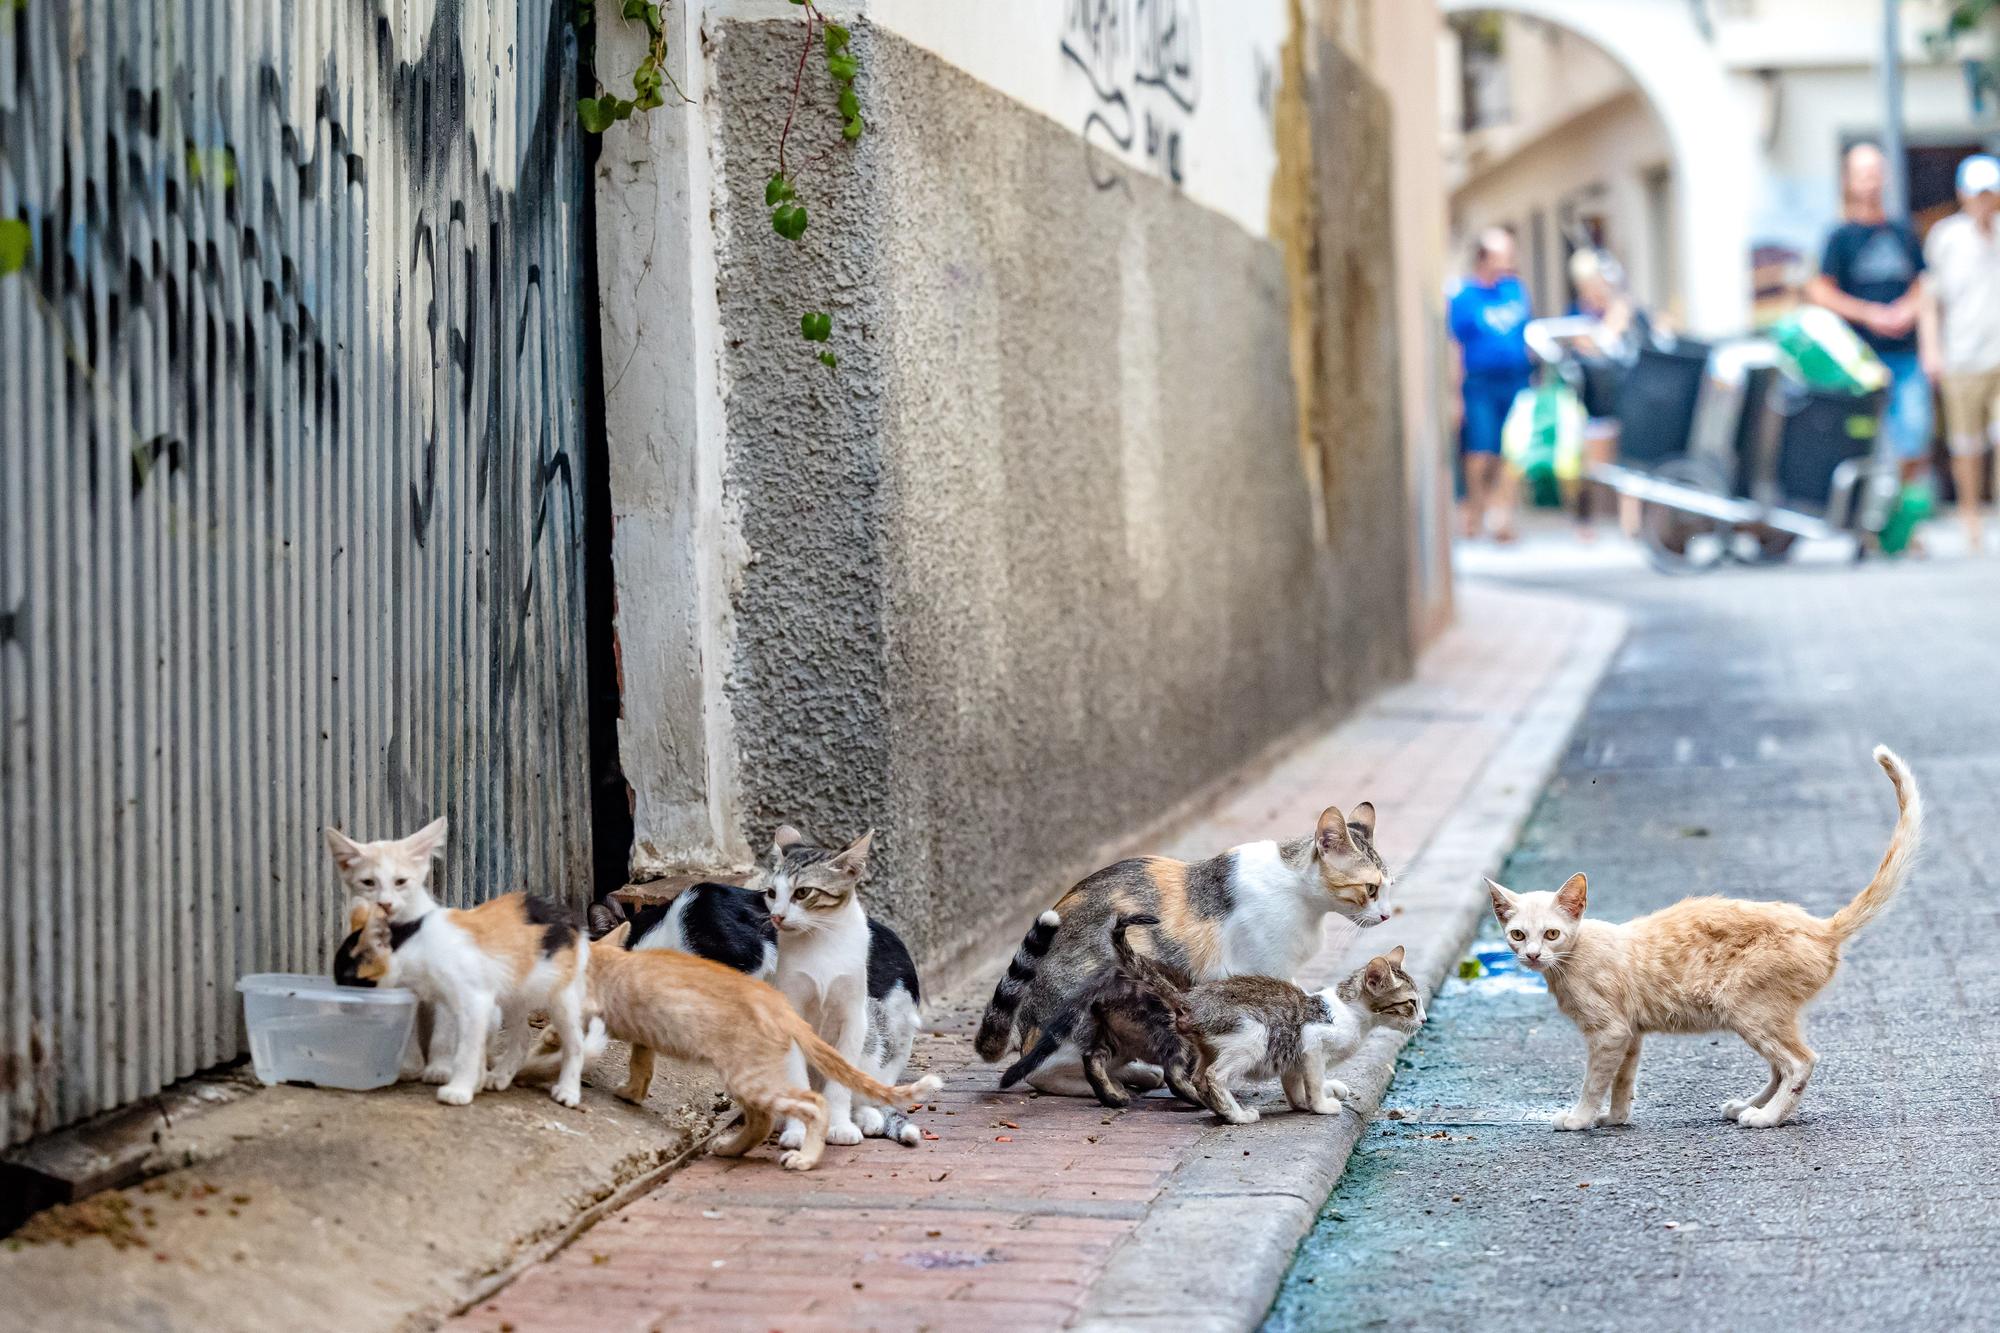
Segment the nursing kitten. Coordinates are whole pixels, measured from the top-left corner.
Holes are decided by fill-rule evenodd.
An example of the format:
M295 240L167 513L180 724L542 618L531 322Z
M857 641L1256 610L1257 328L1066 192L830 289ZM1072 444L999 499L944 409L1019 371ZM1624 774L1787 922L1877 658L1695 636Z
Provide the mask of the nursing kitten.
M739 887L710 881L686 887L668 903L646 906L628 915L614 898L591 907L592 924L600 936L628 918L632 924L629 947L638 949L671 948L720 963L767 982L775 975L777 960L776 930L760 894Z
M1084 1073L1101 1104L1118 1109L1129 1104L1130 1094L1110 1073L1136 1062L1161 1069L1167 1085L1180 1097L1201 1106L1209 1104L1199 1088L1203 1070L1200 1052L1189 1040L1190 1024L1183 1000L1187 977L1134 952L1126 935L1129 928L1159 925L1156 917L1143 914L1118 918L1110 935L1116 964L1105 969L1082 999L1080 1012L1050 1024L1032 1049L1004 1073L999 1086L1006 1089L1030 1073L1064 1041L1072 1041L1081 1053Z
M720 1156L739 1156L762 1142L780 1116L801 1125L798 1143L785 1146L780 1162L788 1170L811 1170L823 1153L829 1116L826 1100L793 1071L796 1064L807 1064L824 1076L827 1088L863 1096L887 1106L918 1101L935 1093L942 1081L933 1074L899 1086L885 1086L824 1041L778 990L724 965L673 950L622 949L631 926L623 924L599 942L589 972L590 1006L612 1036L631 1043L630 1077L618 1095L632 1102L644 1102L657 1054L711 1065L720 1074L726 1091L743 1113L743 1123L732 1136L711 1150Z
M530 1012L545 1010L562 1047L561 1065L550 1095L563 1106L579 1105L582 1068L589 1052L584 1019L589 943L568 908L514 892L469 909L435 909L398 926L376 903L356 904L349 919L355 933L335 969L349 971L353 981L407 987L451 1017L456 1044L450 1055L450 1079L437 1090L440 1103L467 1105L479 1088L506 1090L527 1056L531 1033L527 1020ZM497 1011L506 1036L488 1068L488 1028Z
M406 838L360 842L329 826L323 834L347 897L347 914L352 917L356 908L373 905L385 914L392 925L404 926L439 906L428 890L432 865L446 842L447 821L440 817ZM420 1000L418 1021L413 1024L399 1072L399 1080L444 1084L451 1078L451 1060L457 1044L449 1010ZM343 944L341 958L347 957L353 937ZM336 958L336 978L342 963ZM499 1024L491 1024L497 1036Z
M1162 923L1149 931L1149 953L1199 981L1241 974L1292 976L1320 949L1323 919L1331 911L1364 928L1388 920L1382 901L1392 880L1375 848L1376 810L1365 801L1348 816L1331 806L1322 813L1313 834L1282 843L1267 841L1245 844L1194 864L1157 856L1123 861L1091 874L1054 905L1060 923L1043 943L1041 922L1032 928L985 1010L974 1046L983 1060L998 1061L1017 1032L1023 1049L1033 1050L1049 1022L1070 1011L1106 962L1107 930L1116 917L1146 913ZM1029 1077L1031 1084L1044 1092L1091 1095L1074 1043L1068 1043ZM1114 1071L1120 1082L1136 1086L1158 1078L1138 1067Z
M897 1080L910 1058L922 1000L914 961L899 935L863 910L856 890L866 871L873 830L839 851L811 843L796 829L784 825L775 832L767 866L759 870L748 887L761 896L778 937L775 984L816 1032L850 1061L884 1084ZM909 1147L920 1143L921 1131L894 1105L854 1104L847 1088L835 1082L826 1088L827 1142L839 1145L855 1144L865 1137L889 1137ZM806 1129L802 1121L787 1122L780 1144L797 1147ZM798 1081L805 1081L804 1062L796 1059L792 1069Z
M1373 959L1331 988L1312 994L1289 982L1262 976L1238 976L1198 984L1184 997L1193 1037L1206 1065L1200 1101L1232 1124L1256 1122L1260 1113L1237 1103L1229 1085L1278 1077L1290 1106L1320 1114L1336 1114L1352 1095L1342 1083L1327 1077L1326 1070L1349 1057L1378 1026L1413 1033L1425 1018L1422 993L1403 969L1404 951L1401 945Z
M1770 1065L1769 1079L1759 1094L1723 1104L1722 1114L1747 1127L1774 1127L1792 1114L1818 1061L1799 1029L1803 1007L1834 977L1844 943L1885 908L1905 878L1921 840L1922 803L1914 778L1898 756L1879 745L1872 754L1894 784L1900 811L1889 845L1871 882L1850 902L1825 921L1792 904L1695 897L1621 925L1584 918L1588 881L1575 874L1556 892L1516 893L1488 880L1492 907L1518 960L1544 977L1560 1011L1581 1029L1587 1048L1586 1074L1577 1102L1553 1122L1558 1131L1629 1122L1642 1038L1649 1033L1736 1032ZM1609 1093L1609 1114L1599 1113Z

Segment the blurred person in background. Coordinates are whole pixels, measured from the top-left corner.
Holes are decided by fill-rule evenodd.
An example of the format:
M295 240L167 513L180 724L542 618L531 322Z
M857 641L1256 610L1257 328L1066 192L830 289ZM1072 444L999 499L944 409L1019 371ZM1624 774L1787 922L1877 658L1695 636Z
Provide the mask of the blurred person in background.
M1465 488L1461 529L1466 538L1478 538L1490 516L1496 541L1514 540L1514 482L1501 457L1504 422L1517 394L1529 387L1532 365L1524 331L1532 313L1528 296L1517 274L1513 236L1502 227L1483 230L1475 244L1472 273L1449 301L1450 332L1461 348L1462 382L1461 454Z
M1916 334L1925 265L1924 253L1908 223L1887 218L1883 206L1884 159L1879 147L1860 143L1849 150L1843 162L1843 222L1828 236L1818 273L1806 286L1805 297L1850 322L1888 369L1891 380L1883 430L1899 461L1905 483L1920 478L1925 471L1933 421L1931 389L1919 359Z
M1582 378L1581 393L1587 417L1584 439L1585 466L1615 462L1619 435L1616 400L1625 375L1652 336L1652 320L1626 289L1622 265L1606 250L1588 246L1573 251L1569 264L1570 281L1576 294L1575 314L1592 322L1571 340ZM1608 493L1586 477L1577 486L1575 503L1579 537L1593 539L1592 511ZM1627 529L1636 529L1637 503L1628 501Z
M1959 163L1956 185L1961 210L1934 225L1924 243L1927 272L1918 328L1922 368L1939 384L1958 507L1971 553L1982 551L1981 497L1987 455L2000 425L2000 235L1996 235L1996 214L2000 214L2000 160L1980 153Z

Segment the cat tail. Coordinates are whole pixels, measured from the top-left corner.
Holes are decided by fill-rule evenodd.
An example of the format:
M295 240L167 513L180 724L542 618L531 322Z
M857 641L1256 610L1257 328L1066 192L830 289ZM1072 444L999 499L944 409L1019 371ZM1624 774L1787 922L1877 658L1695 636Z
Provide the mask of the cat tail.
M1061 924L1061 917L1053 910L1043 912L1023 939L985 1009L975 1041L975 1051L984 1061L995 1062L1006 1052L1019 1008L1035 978L1041 960L1047 953Z
M818 1036L801 1017L791 1033L807 1063L826 1078L840 1083L856 1093L890 1107L923 1100L942 1088L942 1079L934 1074L927 1074L909 1083L898 1085L884 1085L848 1061L833 1047Z
M1897 795L1900 815L1875 876L1859 895L1831 918L1827 924L1838 942L1845 942L1886 908L1904 880L1921 844L1923 804L1914 776L1904 762L1885 746L1877 746L1872 754L1891 779Z
M517 1082L553 1081L558 1075L562 1060L560 1039L551 1027L545 1030L536 1050L524 1061L514 1077ZM599 1058L608 1047L609 1037L607 1028L601 1016L593 1014L588 1021L584 1043L584 1056L587 1065Z
M1143 976L1149 973L1146 965L1130 946L1126 933L1128 928L1158 926L1161 918L1149 913L1120 915L1115 921L1110 932L1111 943L1119 964L1127 973Z
M1027 1076L1053 1055L1063 1042L1065 1036L1051 1029L1045 1029L1036 1044L1003 1072L999 1084L1000 1089L1009 1088Z

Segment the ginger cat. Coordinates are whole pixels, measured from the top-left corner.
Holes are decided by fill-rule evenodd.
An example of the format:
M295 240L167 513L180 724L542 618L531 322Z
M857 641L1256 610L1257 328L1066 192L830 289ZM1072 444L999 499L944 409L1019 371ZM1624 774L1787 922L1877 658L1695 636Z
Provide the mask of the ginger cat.
M1845 942L1885 908L1905 878L1921 839L1922 803L1913 775L1897 755L1878 745L1873 754L1895 786L1900 816L1874 878L1851 902L1824 921L1791 904L1699 897L1620 925L1584 918L1587 879L1575 874L1556 892L1518 894L1488 880L1492 906L1513 952L1527 968L1543 975L1560 1010L1581 1029L1588 1049L1586 1076L1576 1104L1554 1121L1559 1131L1629 1123L1641 1042L1646 1033L1736 1032L1770 1065L1770 1078L1760 1094L1724 1103L1723 1115L1749 1127L1775 1127L1794 1112L1818 1060L1799 1030L1803 1008L1834 977ZM1609 1114L1599 1114L1608 1092Z
M726 1090L744 1114L739 1130L711 1150L721 1156L739 1156L763 1142L779 1118L795 1119L802 1127L800 1144L781 1153L780 1164L791 1170L810 1170L822 1156L829 1121L825 1097L795 1082L787 1073L794 1046L828 1080L885 1105L916 1102L942 1086L936 1074L888 1087L856 1067L820 1038L778 990L724 965L677 951L624 949L629 922L599 940L588 973L590 1004L611 1036L631 1043L630 1078L617 1095L641 1103L650 1085L656 1053L711 1065L721 1076Z

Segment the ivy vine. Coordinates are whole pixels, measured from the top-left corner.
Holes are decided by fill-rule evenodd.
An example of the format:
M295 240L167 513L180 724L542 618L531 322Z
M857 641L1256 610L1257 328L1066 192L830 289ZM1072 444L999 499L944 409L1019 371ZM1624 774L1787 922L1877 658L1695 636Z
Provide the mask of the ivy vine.
M783 129L778 140L776 168L766 184L765 201L775 233L789 241L798 241L809 227L809 213L796 188L800 175L788 164L787 151L806 72L815 48L820 49L827 73L837 90L835 105L840 124L838 144L853 144L866 130L855 85L861 66L848 28L821 15L812 0L790 0L804 11L804 41L795 73ZM633 74L634 97L625 98L600 88L597 96L578 99L580 121L585 132L599 134L638 111L648 111L664 104L666 87L684 102L689 102L666 68L667 46L661 11L664 0L621 0L621 18L644 23L649 45ZM831 340L832 316L823 310L809 310L800 317L801 336L809 343L821 345L816 359L829 369L839 365L836 354L824 346ZM580 30L594 22L596 0L576 0L575 23Z

